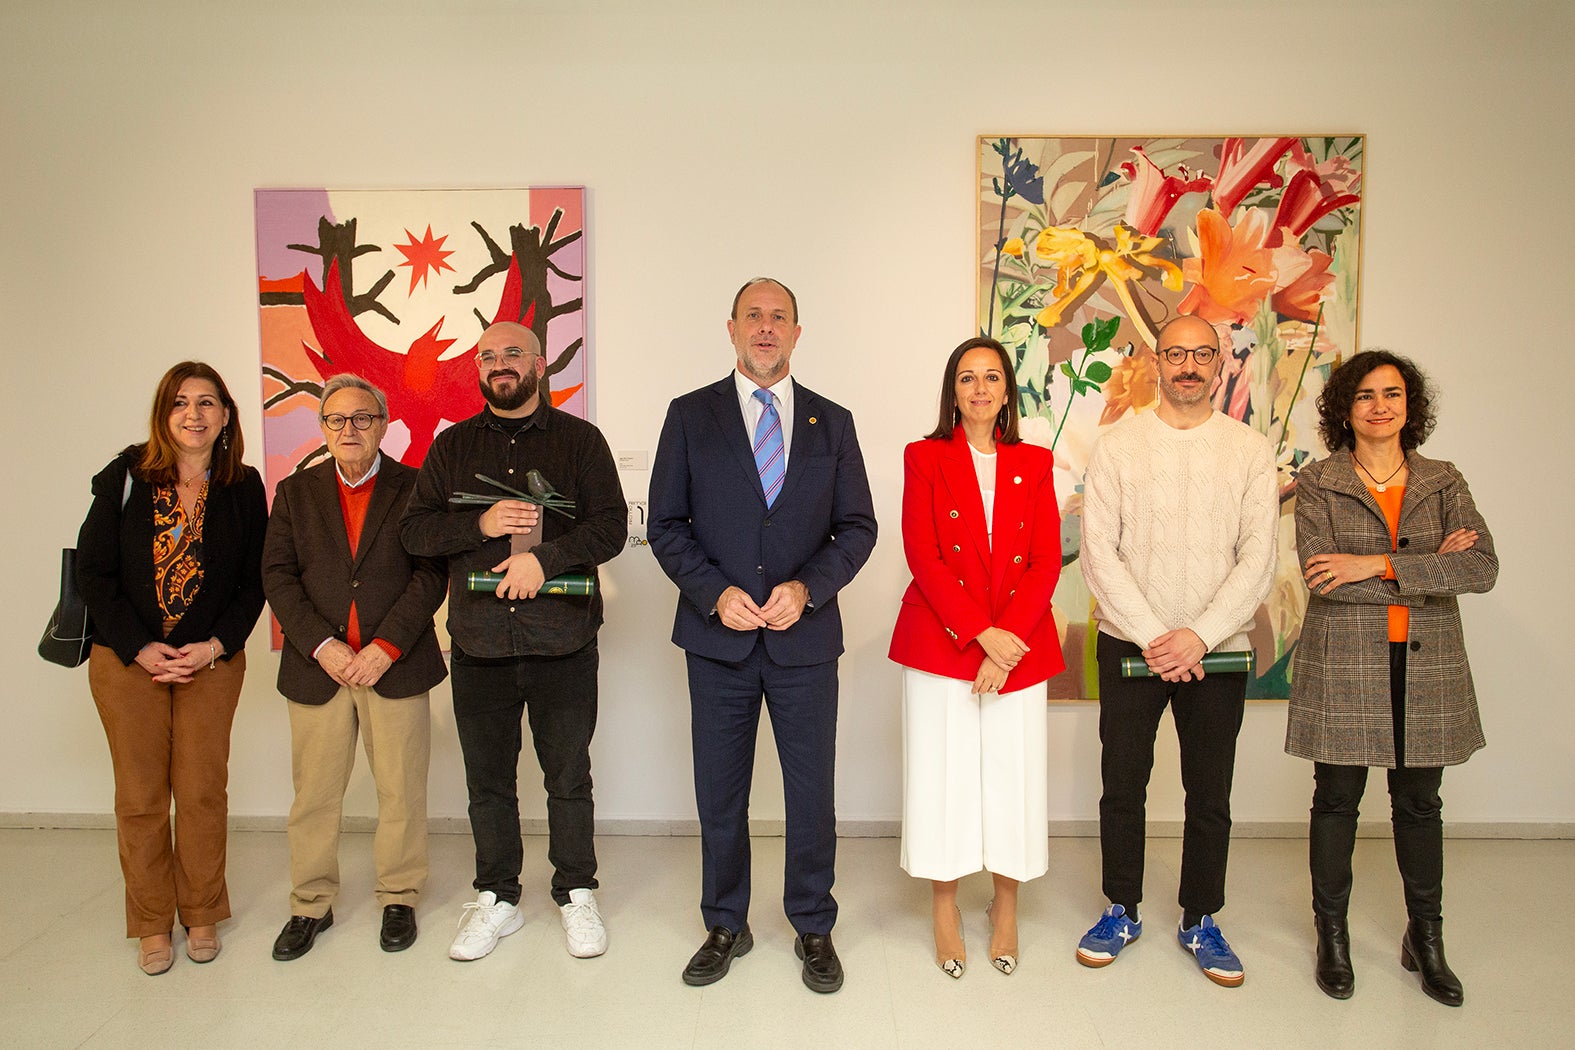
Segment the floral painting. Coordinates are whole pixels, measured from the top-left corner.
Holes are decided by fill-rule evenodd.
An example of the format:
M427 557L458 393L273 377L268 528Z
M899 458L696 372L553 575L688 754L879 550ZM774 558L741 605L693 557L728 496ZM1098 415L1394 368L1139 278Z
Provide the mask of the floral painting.
M261 189L255 193L265 466L264 479L270 499L278 480L328 455L318 423L318 401L324 380L342 371L358 374L386 392L390 416L383 454L419 467L437 432L480 411L483 404L474 356L481 331L494 321L516 321L532 329L546 351L547 371L542 385L555 406L586 419L593 405L583 280L585 260L583 187L445 191Z
M1251 635L1256 664L1248 696L1283 699L1307 598L1295 557L1291 500L1299 468L1325 454L1317 433L1316 399L1332 366L1357 347L1365 138L1350 136L1079 138L982 136L978 144L978 326L1008 347L1017 367L1025 438L1053 449L1063 520L1063 574L1054 602L1069 672L1050 681L1052 697L1097 698L1092 602L1078 567L1083 472L1100 431L1128 414L1152 410L1158 396L1154 348L1157 329L1177 315L1195 315L1214 325L1226 354L1214 406L1266 435L1278 459L1282 507L1277 575Z

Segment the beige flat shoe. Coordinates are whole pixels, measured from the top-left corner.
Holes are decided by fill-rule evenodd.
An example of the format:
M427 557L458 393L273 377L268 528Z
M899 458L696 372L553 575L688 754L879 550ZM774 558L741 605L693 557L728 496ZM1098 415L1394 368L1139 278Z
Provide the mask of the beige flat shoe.
M204 932L194 933L189 929L186 951L188 958L192 961L199 964L211 962L217 957L222 947L216 925L197 927L197 931L211 931L211 933Z
M139 946L137 963L140 969L149 976L158 976L172 968L174 955L172 943L166 942L161 946L150 948Z

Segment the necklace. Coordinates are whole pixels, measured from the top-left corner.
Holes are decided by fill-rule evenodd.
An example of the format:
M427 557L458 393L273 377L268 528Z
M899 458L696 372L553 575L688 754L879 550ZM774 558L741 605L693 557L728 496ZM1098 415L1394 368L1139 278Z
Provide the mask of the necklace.
M184 487L195 487L199 481L206 481L209 472L205 472L187 479L180 479L179 484Z
M1392 479L1407 465L1403 457L1399 466L1382 480L1376 478L1376 475L1357 459L1353 450L1352 458L1357 464L1376 484L1376 491L1381 492L1386 491L1387 484Z

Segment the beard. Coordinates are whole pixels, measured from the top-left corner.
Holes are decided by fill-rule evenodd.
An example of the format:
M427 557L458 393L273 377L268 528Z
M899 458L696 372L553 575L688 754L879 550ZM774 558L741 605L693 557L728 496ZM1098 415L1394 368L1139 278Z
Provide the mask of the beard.
M508 370L490 372L486 378L480 381L480 389L484 398L492 407L501 411L513 411L522 407L537 393L539 382L533 368L523 376L518 376L515 388L511 394L498 393L491 384L496 376L516 374Z
M1198 404L1208 399L1211 394L1211 385L1205 376L1195 372L1179 373L1168 380L1161 375L1159 384L1166 397L1172 404L1188 407ZM1178 387L1176 383L1182 380L1196 380L1199 384L1195 391L1189 392Z

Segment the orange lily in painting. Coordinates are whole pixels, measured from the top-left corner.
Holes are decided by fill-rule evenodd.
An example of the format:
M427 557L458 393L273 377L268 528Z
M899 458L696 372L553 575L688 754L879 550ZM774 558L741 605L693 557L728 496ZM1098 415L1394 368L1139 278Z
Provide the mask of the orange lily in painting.
M1176 309L1183 314L1194 314L1214 324L1249 322L1263 300L1274 291L1276 279L1274 253L1264 245L1270 231L1263 210L1254 208L1246 211L1240 223L1233 229L1225 215L1214 209L1202 209L1197 216L1198 256L1183 260L1184 278L1193 284Z
M1135 349L1132 353L1124 355L1114 368L1111 376L1104 386L1105 403L1098 425L1102 427L1116 421L1130 409L1138 413L1157 404L1158 396L1156 356L1153 352L1145 349Z
M1165 241L1159 236L1135 236L1126 226L1116 224L1114 246L1106 247L1081 230L1068 227L1047 227L1036 237L1034 249L1035 258L1058 268L1053 301L1037 315L1037 322L1046 329L1058 325L1067 306L1108 278L1129 318L1151 348L1156 337L1146 324L1132 297L1130 283L1144 279L1150 270L1159 270L1163 286L1173 291L1182 289L1182 271L1172 262L1152 253Z
M1249 149L1245 149L1243 138L1226 138L1221 147L1219 173L1214 182L1213 199L1216 206L1223 214L1229 215L1251 190L1262 183L1276 189L1284 181L1273 170L1278 161L1297 140L1293 137L1261 138Z
M1327 272L1333 260L1329 254L1317 249L1306 251L1294 246L1282 246L1273 250L1276 273L1276 288L1271 299L1274 311L1284 317L1312 323L1317 319L1321 302L1327 298L1335 276Z
M1205 172L1192 176L1185 165L1177 165L1178 175L1166 175L1147 155L1140 145L1130 148L1137 162L1124 162L1118 166L1132 183L1125 216L1126 223L1145 237L1158 234L1166 217L1181 197L1189 192L1208 192L1212 180Z

